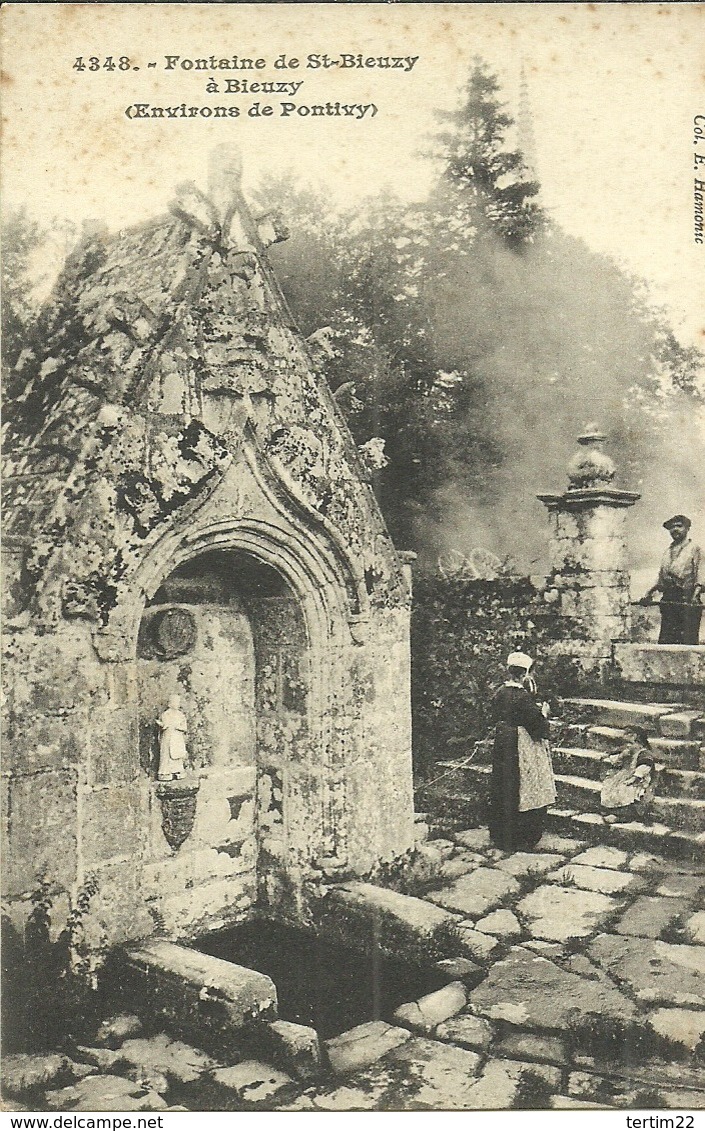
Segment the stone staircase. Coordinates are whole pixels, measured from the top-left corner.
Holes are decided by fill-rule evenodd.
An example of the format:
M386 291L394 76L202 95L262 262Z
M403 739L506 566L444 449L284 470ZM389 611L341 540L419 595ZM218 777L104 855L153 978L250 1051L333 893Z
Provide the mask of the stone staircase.
M549 825L555 831L568 832L581 838L619 846L702 858L705 852L705 718L699 711L676 704L634 703L627 700L574 698L562 701L562 716L552 724L552 746L558 798L549 815ZM645 727L654 756L663 766L657 785L657 795L651 805L648 822L624 822L606 823L600 811L601 782L608 769L606 758L622 746L626 738L624 727L631 724Z
M551 721L552 749L558 799L549 813L548 830L582 840L647 852L672 855L701 862L705 857L705 688L701 679L704 648L680 650L698 654L678 656L677 678L684 693L678 701L642 701L650 681L673 700L676 680L668 682L666 666L674 658L664 651L654 655L654 646L622 645L622 662L617 670L619 678L608 686L612 698L567 698L561 701L559 716ZM625 727L631 724L646 729L655 759L663 765L648 820L606 822L600 810L600 784L609 768L605 759L625 742ZM473 760L465 766L462 759L439 765L440 774L445 764L448 775L423 795L423 804L432 814L444 812L462 821L485 825L492 752L491 739L479 744ZM695 679L683 680L682 672L695 671Z

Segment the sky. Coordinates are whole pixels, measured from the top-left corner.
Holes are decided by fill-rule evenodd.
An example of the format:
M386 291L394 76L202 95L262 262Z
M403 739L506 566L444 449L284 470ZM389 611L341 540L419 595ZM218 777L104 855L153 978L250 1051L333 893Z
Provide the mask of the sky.
M208 150L226 141L242 148L246 189L272 174L290 174L346 205L388 186L407 199L422 199L433 179L434 166L421 156L436 125L434 110L455 108L474 57L480 54L498 75L511 113L518 110L520 68L524 64L534 125L537 174L542 184L542 201L563 228L647 280L685 343L705 345L703 247L693 240L694 117L705 110L705 76L702 65L705 13L702 4L449 4L115 5L11 4L3 8L4 123L3 196L6 209L22 206L38 218L99 219L115 230L163 212L179 183L192 179L205 188ZM125 109L136 104L175 106L238 106L241 115L227 118L127 119ZM416 60L388 70L375 67L306 67L307 56L358 55ZM212 56L266 59L263 69L201 72L181 68L181 60ZM282 116L281 104L318 105L337 102L378 107L361 118L301 116L296 108ZM226 79L304 83L296 93L224 94L222 82ZM247 111L256 102L274 107L271 116L250 116ZM299 58L299 68L274 68L280 55ZM209 77L221 84L217 93L205 91ZM173 69L166 70L165 56L180 56ZM119 70L119 57L128 57L130 70ZM115 71L102 67L107 56L116 63ZM90 71L89 58L99 59L99 70ZM73 68L79 55L87 69Z

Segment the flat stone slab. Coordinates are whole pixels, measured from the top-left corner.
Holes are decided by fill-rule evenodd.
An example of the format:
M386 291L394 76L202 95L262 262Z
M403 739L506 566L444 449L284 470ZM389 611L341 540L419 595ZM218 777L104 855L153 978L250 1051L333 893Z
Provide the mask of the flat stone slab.
M693 943L705 946L705 911L698 911L687 919L684 924L684 932L687 939Z
M116 1048L125 1040L139 1036L143 1028L142 1020L136 1014L118 1014L105 1020L99 1027L93 1040L94 1045L112 1048Z
M645 882L642 877L626 872L622 872L607 868L592 867L576 864L571 861L569 865L550 874L547 878L558 883L568 883L586 891L601 893L607 895L643 889Z
M215 1005L212 1024L220 1030L238 1029L256 1018L275 1019L277 1011L277 994L273 981L263 974L165 940L152 940L130 950L127 955L128 964L139 977L146 989L154 994L159 1008L183 1027L200 1032L205 1022L203 1003L210 999Z
M43 1090L67 1083L73 1079L71 1068L72 1061L65 1055L56 1053L50 1054L38 1054L19 1053L6 1055L2 1057L1 1073L3 1094L19 1098L28 1092Z
M523 932L522 927L515 915L509 910L504 909L495 911L476 922L476 929L484 933L492 935L502 940L512 941L520 937Z
M380 1020L366 1023L355 1027L325 1042L325 1047L331 1068L338 1075L352 1074L374 1063L391 1050L409 1039L411 1035L408 1029L394 1026Z
M520 886L513 877L495 868L480 867L460 878L451 885L433 893L431 898L437 903L446 908L469 915L480 916L485 914L508 896L520 892Z
M701 1091L697 1091L685 1089L663 1090L659 1089L659 1093L665 1108L680 1111L687 1110L701 1110L705 1105L705 1098Z
M597 868L621 870L625 868L629 857L628 853L611 846L595 846L576 856L571 860L571 867L578 865L583 865Z
M560 1094L556 1094L550 1097L550 1105L553 1110L611 1110L605 1104L592 1102L583 1100L573 1097Z
M705 876L673 872L662 879L656 890L657 895L695 899L705 887Z
M504 1111L510 1110L518 1092L523 1070L514 1062L490 1058L484 1066L479 1079L472 1089L473 1106L475 1110Z
M455 917L426 900L406 895L372 884L360 882L349 882L330 891L329 898L332 903L341 905L347 911L354 910L367 920L374 921L382 936L380 940L384 946L385 926L393 931L395 927L401 926L409 934L427 937L440 927L455 921Z
M77 1045L76 1050L82 1061L86 1062L88 1066L93 1066L95 1070L103 1074L112 1074L114 1065L120 1060L120 1054L119 1050L97 1047Z
M270 1104L294 1090L294 1081L285 1073L265 1063L253 1060L247 1060L236 1065L216 1070L211 1077L217 1092L226 1097L229 1093L233 1099L250 1107L262 1107Z
M467 848L474 849L480 849L490 847L491 843L490 835L487 828L476 828L462 831L454 834L453 838L455 842Z
M585 938L595 933L606 919L612 915L618 906L614 899L601 893L572 888L565 888L555 885L544 885L530 893L516 905L516 913L527 926L533 937L561 942L571 938Z
M666 862L660 857L654 854L643 852L638 852L631 856L629 863L629 870L633 872L638 872L653 873L662 870L667 870L668 866Z
M404 1078L400 1096L402 1109L421 1110L461 1110L472 1106L470 1097L474 1078L481 1062L480 1056L472 1051L421 1038L414 1038L392 1050L386 1059L387 1064L394 1067L395 1074L401 1072Z
M322 1050L318 1034L314 1028L287 1021L279 1020L261 1027L274 1060L302 1081L317 1077L322 1067Z
M473 871L477 868L486 864L485 856L468 852L462 852L444 861L440 870L443 877L447 880L454 880Z
M564 855L556 853L539 853L517 852L497 862L496 867L516 877L521 877L534 875L541 876L555 868L565 859Z
M662 897L640 896L618 921L614 929L618 934L646 938L657 939L668 929L687 911L688 905L684 900Z
M195 1082L206 1072L218 1066L216 1062L203 1051L161 1033L151 1037L127 1040L114 1055L113 1068L118 1073L123 1071L133 1079L147 1081L163 1077L170 1083L186 1084Z
M569 1074L567 1085L568 1085L568 1095L583 1099L591 1100L600 1098L600 1094L604 1087L604 1080L598 1075L592 1073L580 1071L576 1071Z
M463 954L469 956L472 960L481 964L489 962L500 947L499 941L493 936L488 935L475 929L472 920L459 924L458 929L461 949Z
M562 855L573 855L581 849L585 847L586 842L551 833L544 833L539 843L540 850L550 853L556 853Z
M675 1006L705 1006L705 948L643 939L602 934L592 941L588 949L593 960L621 983L626 984L636 999L644 1004L663 1004Z
M650 1025L656 1033L691 1053L696 1049L705 1036L705 1012L682 1009L661 1008L650 1014L648 1020Z
M555 1037L540 1036L530 1033L513 1033L505 1037L494 1050L497 1055L512 1059L562 1065L566 1060L565 1042L559 1038Z
M396 1009L391 1017L393 1021L420 1034L429 1034L438 1025L461 1011L467 1003L467 992L463 982L456 981L413 1002L403 1004Z
M482 1058L475 1052L419 1037L414 1037L395 1048L375 1064L360 1073L346 1084L313 1097L314 1106L320 1110L338 1111L375 1110L379 1111L448 1110L468 1110L473 1108L472 1091Z
M505 958L494 965L483 983L471 995L471 1007L474 1012L492 1020L507 1021L514 1025L538 1031L563 1032L572 1020L588 1014L627 1021L635 1016L636 1008L629 998L620 992L608 977L593 969L590 976L565 969L546 958L518 945Z
M467 1014L463 1014L455 1017L439 1025L434 1034L437 1039L447 1041L453 1044L480 1052L488 1049L493 1037L493 1029L491 1025L486 1019Z
M167 1105L159 1094L143 1087L134 1081L115 1075L95 1075L87 1077L73 1086L46 1093L46 1104L52 1110L66 1111L113 1112L166 1111Z
M454 981L461 980L466 985L470 984L475 985L486 975L483 968L473 961L464 957L456 957L451 959L442 959L434 964L435 968Z

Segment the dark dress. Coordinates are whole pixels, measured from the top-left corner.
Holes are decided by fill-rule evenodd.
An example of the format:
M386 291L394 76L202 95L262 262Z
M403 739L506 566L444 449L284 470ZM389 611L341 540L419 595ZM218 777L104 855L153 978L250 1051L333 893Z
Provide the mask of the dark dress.
M519 784L518 727L524 727L531 737L536 740L549 737L549 726L534 696L518 685L506 684L497 691L493 701L493 711L496 722L490 794L489 828L492 844L509 852L534 847L542 835L547 807L519 812Z
M689 593L682 586L664 584L660 603L661 623L658 644L681 644L698 645L700 636L700 627L703 610L703 606L689 598Z

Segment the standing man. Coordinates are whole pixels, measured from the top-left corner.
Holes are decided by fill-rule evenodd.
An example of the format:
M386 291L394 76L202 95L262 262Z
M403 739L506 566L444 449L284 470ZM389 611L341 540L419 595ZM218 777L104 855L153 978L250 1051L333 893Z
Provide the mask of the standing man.
M701 600L705 587L705 571L701 549L688 536L691 525L690 519L679 513L662 524L670 533L672 540L663 557L657 581L647 592L640 604L651 604L654 593L661 592L661 626L658 644L698 644L700 624L703 608Z

